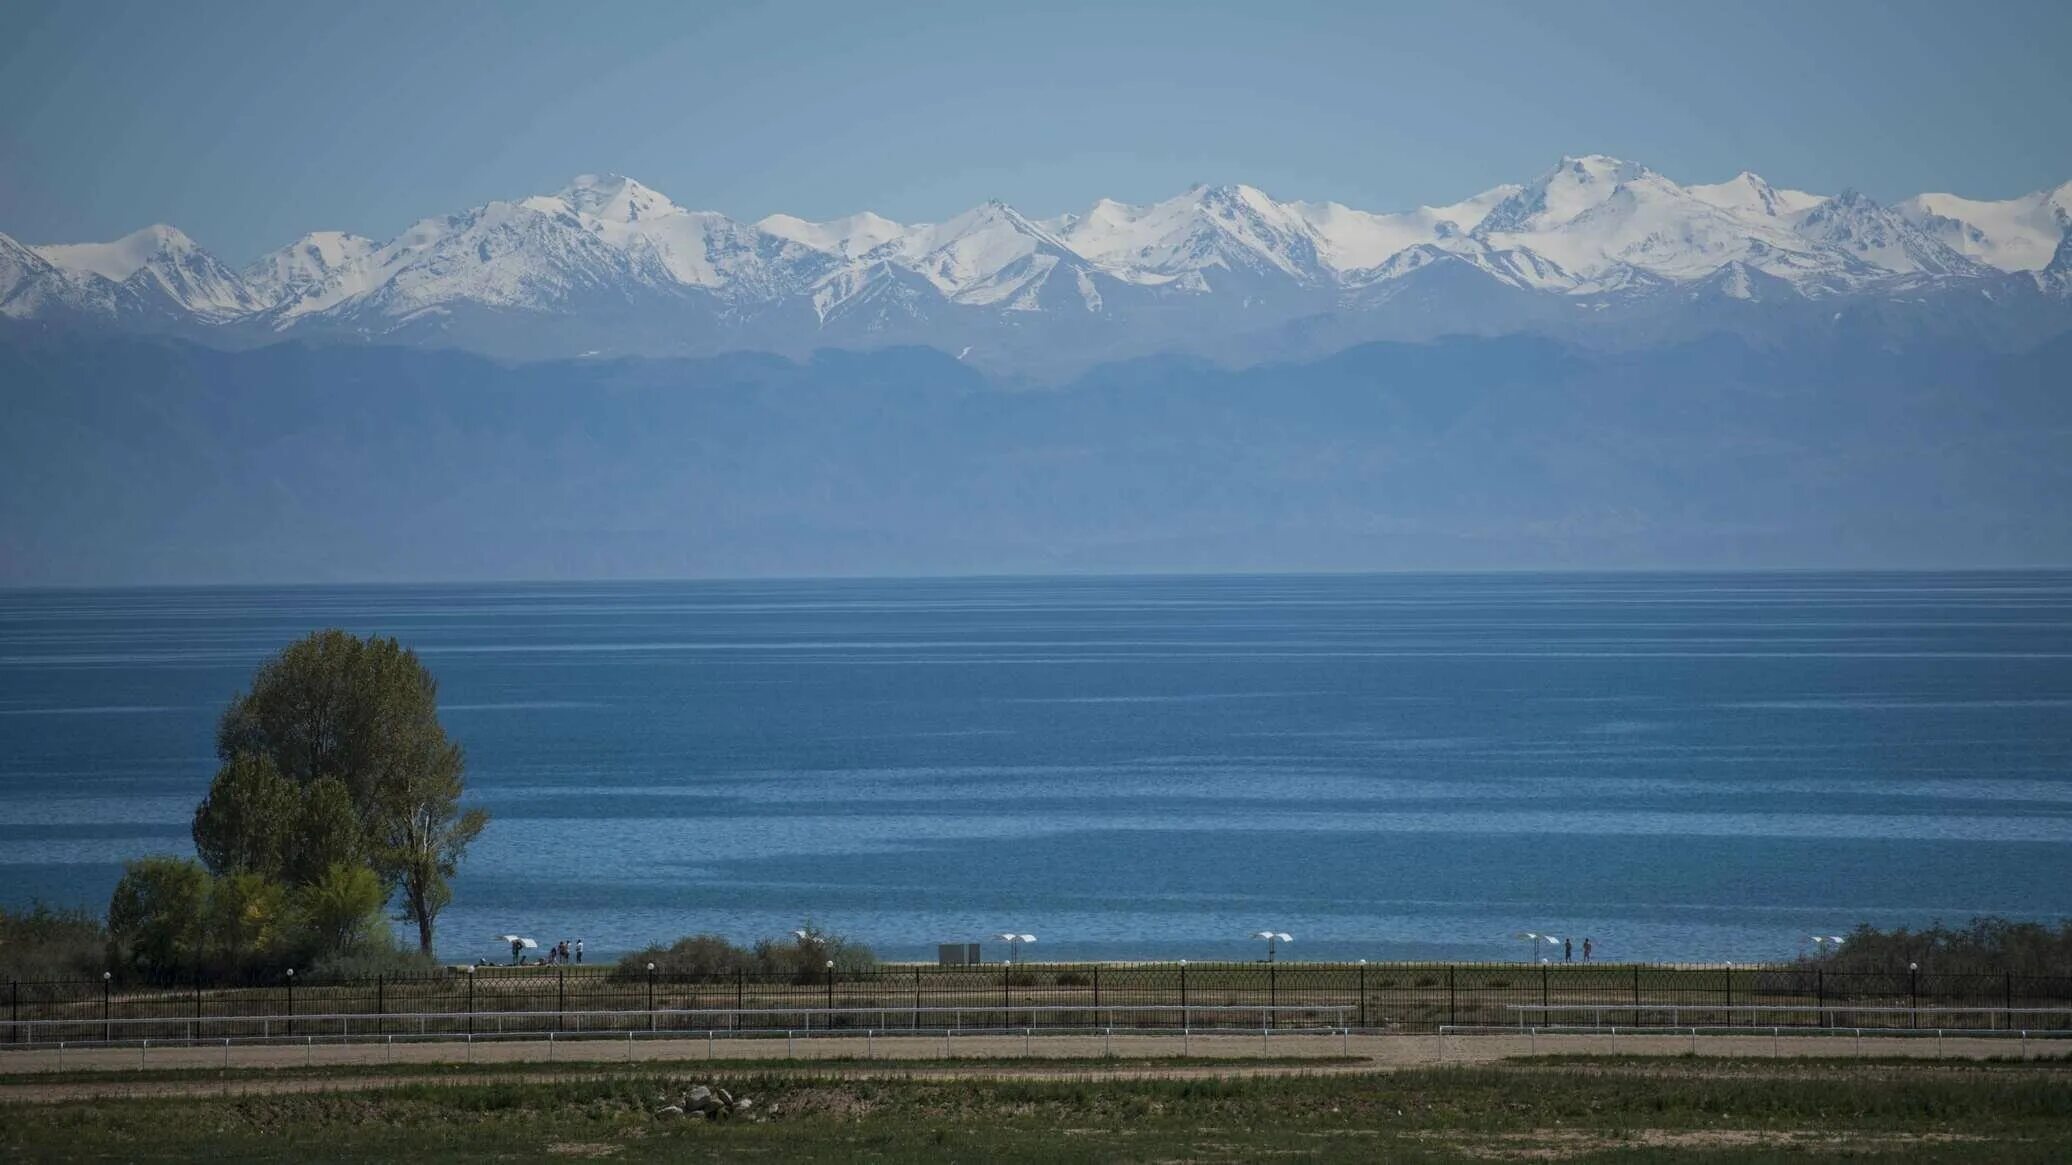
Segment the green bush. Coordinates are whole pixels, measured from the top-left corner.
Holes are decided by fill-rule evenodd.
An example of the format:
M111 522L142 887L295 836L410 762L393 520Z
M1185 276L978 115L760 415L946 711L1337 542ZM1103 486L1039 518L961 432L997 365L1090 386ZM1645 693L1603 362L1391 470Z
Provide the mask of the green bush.
M1903 927L1888 932L1860 924L1837 949L1824 952L1807 962L1827 970L1857 972L1902 972L1911 964L1918 964L1923 972L1947 974L2002 974L2044 976L2072 974L2072 921L2060 921L2056 926L1989 916L1973 918L1965 927L1951 928L1939 921L1918 932Z
M807 923L799 929L805 933L781 939L766 938L757 941L752 948L743 948L716 934L699 934L684 937L666 946L651 946L622 956L614 966L610 977L620 982L644 979L650 962L659 976L716 978L744 974L760 978L784 978L796 983L819 982L826 974L826 963L832 959L838 972L846 973L874 968L878 962L870 948Z
M96 977L110 965L110 940L103 921L80 909L54 910L38 901L25 911L16 912L0 909L0 978L12 980L42 980Z

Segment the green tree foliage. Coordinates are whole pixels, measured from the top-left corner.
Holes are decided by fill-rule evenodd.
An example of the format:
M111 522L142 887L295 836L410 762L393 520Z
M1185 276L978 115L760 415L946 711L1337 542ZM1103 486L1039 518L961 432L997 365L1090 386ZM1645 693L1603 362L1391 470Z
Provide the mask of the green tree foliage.
M457 767L451 771L399 775L380 785L382 795L370 817L372 849L378 867L395 879L402 902L402 917L417 926L421 953L431 954L436 918L451 901L450 881L464 852L486 825L489 815L479 808L462 811L457 805L462 788Z
M1914 963L1930 974L2011 974L2029 976L2060 976L2072 974L2072 921L2060 920L2056 925L1979 916L1962 927L1947 927L1939 921L1920 931L1900 928L1888 932L1860 924L1838 949L1824 952L1813 961L1827 970L1896 973Z
M302 796L296 828L296 843L286 862L286 874L292 883L309 886L325 878L338 866L364 867L370 860L362 817L345 782L335 777L322 777L308 785ZM373 879L375 887L385 890L377 877Z
M290 890L282 884L257 873L233 873L216 878L208 893L206 916L207 951L211 967L223 973L246 972L276 965L292 965L300 952Z
M139 971L160 976L189 973L197 966L205 941L205 917L211 895L212 878L200 864L186 858L148 857L129 862L111 898L107 928L125 962Z
M720 978L742 973L762 978L781 978L800 983L818 982L826 973L826 962L833 960L838 971L868 970L878 964L872 949L806 922L800 929L805 934L759 940L747 949L714 934L690 935L666 946L652 946L623 956L614 966L613 978L624 980L644 978L647 964L654 963L657 975Z
M484 811L461 809L463 752L447 738L437 718L435 680L414 655L391 638L360 639L339 630L317 632L289 647L260 667L249 690L236 698L219 723L217 748L228 773L244 758L262 758L306 794L295 814L292 874L306 881L360 853L402 901L403 917L417 926L420 950L430 953L437 916L450 900L450 880L466 850L487 822ZM324 788L328 780L342 785L353 812L350 829L339 797ZM266 840L263 826L251 849L263 852Z
M298 829L303 810L304 792L282 775L272 758L262 754L242 753L226 760L193 817L192 834L200 859L216 874L250 873L279 878L299 844Z
M376 874L364 867L338 862L296 892L296 907L301 925L313 948L327 957L365 952L385 935L383 909L387 895Z
M0 980L34 980L96 977L109 966L110 948L109 933L103 921L80 909L53 910L39 901L26 910L17 912L0 908Z

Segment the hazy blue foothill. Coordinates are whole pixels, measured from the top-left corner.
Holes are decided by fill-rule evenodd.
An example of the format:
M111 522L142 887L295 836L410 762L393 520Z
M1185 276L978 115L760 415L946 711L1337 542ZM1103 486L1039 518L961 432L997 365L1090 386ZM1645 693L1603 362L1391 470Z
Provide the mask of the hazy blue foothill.
M2006 354L1958 343L1756 342L1724 336L1609 353L1526 336L1360 345L1324 359L1226 369L1195 357L1155 357L1098 366L1055 388L992 379L933 349L506 364L454 352L286 344L238 353L129 337L83 339L23 325L0 345L0 583L27 584L1302 569L1911 567L2056 564L2072 553L2072 339Z
M1592 936L1606 958L1790 958L1808 935L1984 915L2059 918L2072 865L2072 574L2026 573L1542 574L795 581L28 591L0 593L0 900L102 905L126 856L186 850L185 823L214 772L215 717L258 662L311 626L399 635L439 678L443 723L468 752L469 794L494 820L463 864L438 942L445 956L496 955L496 933L584 938L597 956L704 929L749 939L815 920L900 959L1018 927L1055 957L1257 957L1241 937L1268 925L1296 933L1300 958L1516 958L1515 929Z

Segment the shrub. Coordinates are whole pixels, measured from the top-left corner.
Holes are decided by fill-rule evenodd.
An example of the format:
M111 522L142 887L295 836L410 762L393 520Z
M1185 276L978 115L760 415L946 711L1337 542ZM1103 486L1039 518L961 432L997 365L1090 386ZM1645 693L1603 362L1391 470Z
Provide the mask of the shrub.
M39 901L22 913L0 909L0 978L15 980L38 980L94 977L110 966L110 937L103 922L81 909L54 910Z

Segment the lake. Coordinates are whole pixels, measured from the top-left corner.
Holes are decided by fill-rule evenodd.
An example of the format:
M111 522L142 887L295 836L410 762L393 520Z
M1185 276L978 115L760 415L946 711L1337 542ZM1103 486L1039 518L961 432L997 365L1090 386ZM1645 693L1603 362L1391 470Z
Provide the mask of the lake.
M1593 938L1601 958L1712 961L1791 957L1811 934L1993 914L2056 919L2072 912L2072 573L1198 576L0 592L0 902L103 905L125 858L190 850L187 821L214 773L213 721L262 658L316 627L397 636L440 678L443 722L468 751L470 798L493 813L441 921L441 954L498 956L497 933L580 938L598 955L698 930L751 939L813 921L901 958L1009 929L1037 934L1040 958L1252 958L1262 927L1296 935L1284 958L1520 959L1522 929Z

